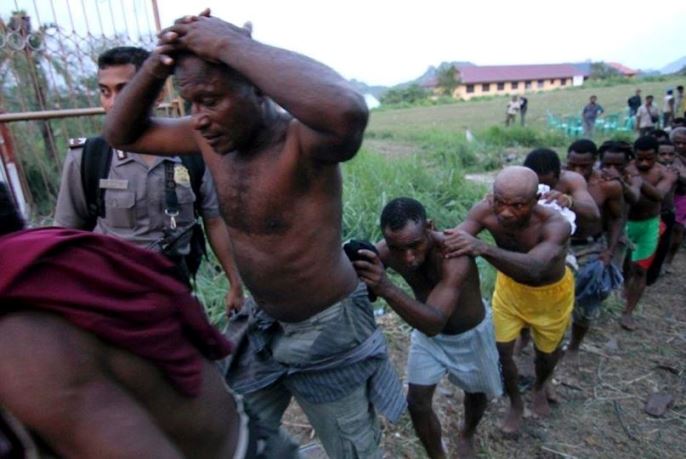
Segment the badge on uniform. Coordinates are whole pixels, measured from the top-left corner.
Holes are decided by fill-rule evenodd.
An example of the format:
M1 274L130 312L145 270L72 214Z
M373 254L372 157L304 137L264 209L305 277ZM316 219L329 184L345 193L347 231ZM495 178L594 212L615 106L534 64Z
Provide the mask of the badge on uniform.
M174 180L175 184L184 186L189 187L190 185L190 175L188 169L182 164L177 164L174 168Z

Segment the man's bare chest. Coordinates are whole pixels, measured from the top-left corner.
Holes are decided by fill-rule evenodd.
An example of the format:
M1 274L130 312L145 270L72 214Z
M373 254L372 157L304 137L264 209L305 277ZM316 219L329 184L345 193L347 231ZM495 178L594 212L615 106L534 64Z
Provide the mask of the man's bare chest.
M523 253L527 252L537 244L539 239L536 235L536 232L531 228L524 228L518 231L504 230L497 228L489 229L495 241L497 246L506 250Z
M292 226L299 200L306 187L295 183L293 173L288 173L282 169L266 167L262 164L255 164L248 167L240 165L236 166L228 165L221 168L216 175L215 181L222 214L228 226L243 233L254 234L283 234Z

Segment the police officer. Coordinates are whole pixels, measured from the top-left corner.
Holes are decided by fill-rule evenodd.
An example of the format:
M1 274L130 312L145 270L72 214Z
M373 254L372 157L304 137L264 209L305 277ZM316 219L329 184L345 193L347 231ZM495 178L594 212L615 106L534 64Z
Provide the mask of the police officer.
M210 244L225 272L231 287L226 299L228 310L241 308L243 299L242 284L233 259L231 243L223 220L220 215L211 176L204 167L197 197L192 187L190 172L179 157L163 157L112 150L107 177L98 180L98 192L102 194L103 212L96 218L94 228L82 176L83 153L86 139L72 139L65 161L55 215L55 225L64 227L87 230L122 238L136 245L163 252L185 272L184 257L189 254L196 211L202 217ZM101 103L107 113L114 104L117 95L138 70L149 54L145 49L131 47L116 47L105 52L98 57L98 82ZM175 197L172 207L169 201L170 190Z

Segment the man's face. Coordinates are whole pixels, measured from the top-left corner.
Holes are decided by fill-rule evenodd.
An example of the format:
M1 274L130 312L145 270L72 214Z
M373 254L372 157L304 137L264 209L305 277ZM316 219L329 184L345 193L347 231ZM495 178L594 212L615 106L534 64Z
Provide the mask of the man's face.
M100 101L107 114L114 105L117 97L128 82L132 79L136 72L136 67L132 64L125 64L123 65L110 66L98 70L97 74L100 97Z
M429 233L431 226L429 222L417 222L409 220L401 230L394 231L387 227L383 231L383 235L389 250L390 256L394 261L408 270L413 271L422 266L426 260L431 247Z
M658 151L658 162L664 165L671 165L674 161L676 156L675 147L672 145L660 145Z
M567 170L579 173L581 175L588 181L592 174L595 161L595 159L591 153L579 153L572 151L568 154L567 163Z
M247 81L232 74L229 69L205 63L198 58L186 57L180 61L177 67L176 74L181 96L192 104L191 113L193 126L216 153L225 154L235 150L245 148L253 138L262 120L261 98L257 96L256 90Z
M647 105L651 105L653 100L653 98L649 96L647 97L646 98L646 103Z
M681 156L686 157L686 132L676 131L673 135L672 142L674 146L676 153Z
M601 170L615 170L619 175L624 175L627 163L627 160L625 154L621 152L606 152L603 156L601 163Z
M590 97L590 102L593 104L595 104L597 100L598 99L594 96Z
M657 154L655 150L636 150L635 166L641 171L645 172L651 169L654 165L657 159Z
M533 209L537 202L536 196L510 195L494 190L492 207L499 224L505 228L517 228L525 225L530 219Z

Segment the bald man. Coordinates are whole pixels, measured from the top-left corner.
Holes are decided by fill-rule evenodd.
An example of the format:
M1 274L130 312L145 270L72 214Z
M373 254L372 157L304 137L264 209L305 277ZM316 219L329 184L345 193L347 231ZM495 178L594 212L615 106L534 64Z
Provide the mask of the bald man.
M502 426L504 433L515 433L519 430L523 413L523 401L517 387L517 368L512 357L515 341L523 327L529 327L532 331L536 354L535 362L536 378L533 391L532 412L540 417L550 413L547 384L560 357L560 344L570 320L574 301L574 282L572 274L565 264L565 256L571 231L570 225L558 212L537 204L538 176L527 167L513 166L500 171L494 183L493 193L472 208L463 223L453 230L446 231L446 256L481 256L498 270L493 298L493 317L497 343L506 391L511 404ZM495 240L496 245L489 244L475 237L484 229L488 230Z

